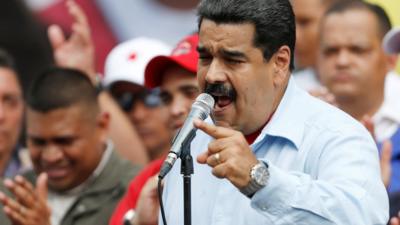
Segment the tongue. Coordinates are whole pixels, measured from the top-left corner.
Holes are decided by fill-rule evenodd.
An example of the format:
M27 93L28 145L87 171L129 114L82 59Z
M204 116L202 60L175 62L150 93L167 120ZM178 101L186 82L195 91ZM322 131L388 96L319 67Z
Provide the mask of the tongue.
M232 101L229 97L225 96L221 96L223 97L218 97L218 99L217 103L220 108L221 106L221 108L226 106L230 104Z

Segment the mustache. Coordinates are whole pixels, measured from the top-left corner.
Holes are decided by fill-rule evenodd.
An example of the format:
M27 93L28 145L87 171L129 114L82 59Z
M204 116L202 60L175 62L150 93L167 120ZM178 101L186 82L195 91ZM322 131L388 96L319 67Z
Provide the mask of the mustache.
M232 86L223 84L221 83L217 83L211 84L207 83L205 89L205 93L212 94L210 95L228 96L230 99L235 100L237 95L236 91L235 90Z

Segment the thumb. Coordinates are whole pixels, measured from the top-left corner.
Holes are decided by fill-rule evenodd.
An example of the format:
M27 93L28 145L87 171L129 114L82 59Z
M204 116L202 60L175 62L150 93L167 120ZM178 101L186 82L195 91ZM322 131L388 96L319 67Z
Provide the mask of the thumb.
M201 164L206 164L208 156L209 156L207 151L204 152L197 156L197 162Z
M47 185L48 177L46 173L41 173L38 178L36 182L36 191L39 197L44 200L46 201L47 199L48 193L48 189Z
M62 45L65 41L65 37L62 30L60 26L56 25L51 25L48 29L48 37L51 45L54 51Z

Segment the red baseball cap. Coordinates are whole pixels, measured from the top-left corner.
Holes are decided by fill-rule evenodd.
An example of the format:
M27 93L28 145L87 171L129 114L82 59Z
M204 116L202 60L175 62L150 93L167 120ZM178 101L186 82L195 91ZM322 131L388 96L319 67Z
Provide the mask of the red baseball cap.
M197 33L186 37L186 38L179 42L176 47L169 56L157 56L150 60L146 67L145 72L145 87L152 88L160 86L162 81L162 76L165 69L172 64L175 64L191 72L196 73L197 71L197 66L199 55L197 51L197 47L199 38Z

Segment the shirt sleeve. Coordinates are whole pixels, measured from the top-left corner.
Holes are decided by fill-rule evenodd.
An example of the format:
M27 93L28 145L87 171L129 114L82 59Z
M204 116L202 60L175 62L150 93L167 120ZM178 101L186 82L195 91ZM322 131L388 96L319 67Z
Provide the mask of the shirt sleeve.
M288 222L299 221L299 224L351 224L355 225L376 224L386 224L388 220L388 197L380 177L378 156L376 148L371 138L354 136L339 138L326 142L325 145L315 145L320 147L319 154L310 154L308 165L313 165L306 169L306 173L286 171L281 169L264 159L260 159L268 164L270 176L267 185L256 193L251 200L251 206L276 224L288 224Z

